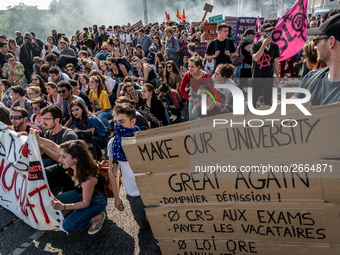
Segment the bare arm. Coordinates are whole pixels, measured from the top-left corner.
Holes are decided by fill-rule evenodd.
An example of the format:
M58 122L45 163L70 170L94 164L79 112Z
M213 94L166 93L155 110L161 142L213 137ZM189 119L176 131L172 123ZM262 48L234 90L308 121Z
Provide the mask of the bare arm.
M123 203L119 196L119 188L120 190L119 183L119 168L117 163L113 164L113 158L111 155L109 158L109 169L108 174L109 172L109 178L115 200L115 206L119 211L123 211L124 209Z

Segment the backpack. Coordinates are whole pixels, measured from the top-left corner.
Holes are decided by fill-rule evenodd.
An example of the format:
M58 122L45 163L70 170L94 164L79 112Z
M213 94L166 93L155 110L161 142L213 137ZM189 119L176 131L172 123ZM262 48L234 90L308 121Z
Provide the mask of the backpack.
M65 68L67 64L71 63L74 66L76 71L80 71L81 69L80 65L79 67L78 59L76 57L68 55L62 55L58 58L59 66Z
M80 130L76 129L74 130L73 130L76 134L79 140L83 140L88 146L88 148L95 160L96 158L97 160L97 153L94 138L92 132L88 130Z
M152 114L146 111L142 110L138 110L138 111L150 124L149 126L152 128L161 127L164 125Z
M118 63L119 64L123 64L125 67L127 72L128 72L132 69L131 65L128 60L124 57L117 57L116 59Z
M240 46L241 45L237 46L236 51L236 53L239 55L235 57L230 57L231 61L234 66L237 66L243 63L245 57L244 56L242 53L242 50Z
M179 40L178 39L179 49L178 54L182 53L181 52L181 44ZM174 47L174 36L172 36L172 44Z

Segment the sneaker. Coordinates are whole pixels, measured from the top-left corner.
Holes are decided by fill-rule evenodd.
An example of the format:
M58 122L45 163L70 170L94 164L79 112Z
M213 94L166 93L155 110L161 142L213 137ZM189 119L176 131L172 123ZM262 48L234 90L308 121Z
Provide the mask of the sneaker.
M102 216L100 221L98 222L96 222L92 223L91 227L89 228L88 233L89 235L93 235L99 232L101 229L103 225L104 221L106 217L106 216L105 212L101 212L101 216Z

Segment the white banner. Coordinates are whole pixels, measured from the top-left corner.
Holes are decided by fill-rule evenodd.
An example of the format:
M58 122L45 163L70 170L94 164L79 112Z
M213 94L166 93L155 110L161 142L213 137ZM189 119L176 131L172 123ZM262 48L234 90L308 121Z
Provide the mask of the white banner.
M278 15L277 17L278 5L273 4L271 5L263 5L262 8L262 16L265 20L272 19L277 19Z
M52 230L61 225L64 219L61 211L54 210L50 204L53 198L49 188L44 168L42 162L38 144L35 135L17 137L15 131L3 130L4 124L0 121L0 205L14 213L18 217L33 228L40 230Z

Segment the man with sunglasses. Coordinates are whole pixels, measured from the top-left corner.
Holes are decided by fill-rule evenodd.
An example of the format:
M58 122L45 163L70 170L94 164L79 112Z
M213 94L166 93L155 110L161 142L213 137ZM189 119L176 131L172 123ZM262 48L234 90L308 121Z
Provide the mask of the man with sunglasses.
M4 129L10 129L22 135L28 135L30 131L31 130L29 129L34 127L27 122L28 114L27 110L20 106L15 106L10 109L10 113L9 118L12 124L12 126L5 126ZM43 137L43 133L42 132L39 128L35 127L33 128L37 130L38 130L41 137Z
M312 36L316 36L313 40L317 54L317 61L326 63L328 67L309 72L301 81L299 87L308 89L311 93L311 101L312 105L322 105L334 103L340 101L340 64L339 66L340 58L340 14L335 14L327 20L319 27L307 29L306 34ZM296 98L303 98L305 95L301 93L297 93L293 96Z
M71 63L70 63L66 65L66 69L68 76L72 79L76 81L78 81L79 77L79 74L75 72L75 68L73 64Z

